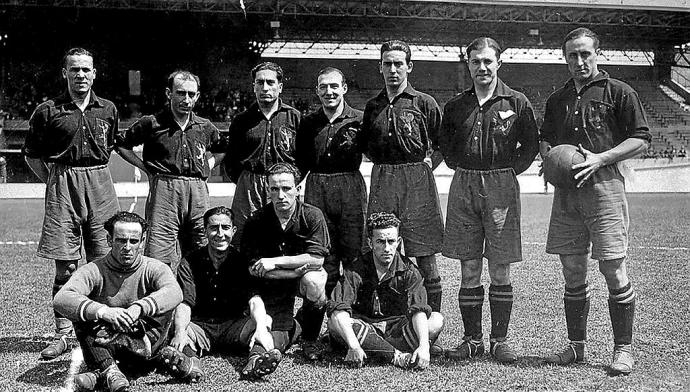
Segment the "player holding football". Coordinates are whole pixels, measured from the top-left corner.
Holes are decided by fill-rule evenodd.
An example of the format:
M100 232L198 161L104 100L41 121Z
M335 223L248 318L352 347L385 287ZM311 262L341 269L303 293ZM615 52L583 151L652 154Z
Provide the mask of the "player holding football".
M459 305L465 329L463 341L457 348L446 353L451 358L464 359L480 355L485 351L482 336L482 306L484 299L484 288L481 284L483 257L487 257L491 284L488 291L491 314L490 353L497 361L508 363L516 361L518 356L506 342L513 301L513 289L510 277L510 264L522 260L520 221L520 191L516 176L529 167L538 151L538 132L532 105L524 95L506 86L498 77L501 49L493 38L482 37L470 42L466 51L473 87L452 99L445 105L441 130L441 151L448 166L456 170L450 187L443 255L461 260L462 276L459 294Z
M616 163L643 153L652 140L638 94L629 86L598 69L599 37L588 28L577 28L566 35L562 48L571 78L563 87L552 94L547 101L544 122L541 131L540 151L544 157L552 146L567 144L578 146L585 158L585 162L572 166L575 171L576 188L556 187L554 197L546 249L547 253L558 254L562 264L565 283L564 302L569 343L565 349L546 358L549 363L564 365L584 361L587 321L590 305L590 290L587 280L587 263L591 244L591 257L599 261L599 269L606 281L609 292L608 302L614 337L613 359L609 369L612 374L628 374L633 370L632 335L635 306L635 295L627 273L626 261L628 241L628 209L623 178Z

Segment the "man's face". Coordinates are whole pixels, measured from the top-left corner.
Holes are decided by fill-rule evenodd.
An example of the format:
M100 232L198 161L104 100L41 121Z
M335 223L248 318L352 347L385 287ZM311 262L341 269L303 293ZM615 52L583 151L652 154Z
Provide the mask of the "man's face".
M597 56L597 50L594 46L594 41L592 38L583 36L566 42L565 47L565 54L566 60L571 77L579 82L586 82L598 73Z
M277 100L282 92L283 84L278 81L277 74L274 70L261 70L256 73L255 79L253 83L255 96L256 96L257 102L265 104L272 104Z
M232 239L236 231L236 226L234 226L229 216L225 214L216 214L209 217L205 229L205 233L208 240L208 244L211 249L221 252L226 251L229 247Z
M342 76L337 72L332 72L323 74L318 77L317 94L324 108L335 109L339 107L343 100L343 96L347 91L347 85L343 83Z
M112 254L114 259L123 267L131 266L138 258L143 250L143 245L145 236L142 232L142 227L139 223L133 222L116 222L113 228L112 238L109 234L108 239L109 244L112 248Z
M277 212L282 212L291 211L295 206L297 198L299 192L293 175L288 173L281 173L268 176L268 184L270 197L274 207Z
M474 84L478 86L490 86L497 76L497 72L501 65L501 61L497 58L495 50L489 47L485 47L480 50L471 50L468 62L469 71Z
M67 57L65 66L62 70L62 75L67 81L69 93L83 97L90 92L93 82L96 77L96 71L93 65L93 57L86 55L73 55Z
M409 64L406 60L406 55L404 51L394 50L385 52L382 56L380 68L380 71L383 76L385 83L387 87L397 88L402 84L406 82L408 75L412 70L413 65L410 60Z
M196 81L183 78L180 74L174 78L172 91L168 88L166 88L166 94L170 102L170 106L171 110L176 117L184 117L189 115L200 95L198 91L198 86Z
M374 258L377 263L382 266L388 267L393 260L401 240L399 236L398 229L394 227L389 227L391 228L377 229L373 230L371 237L368 239L370 247L372 248Z

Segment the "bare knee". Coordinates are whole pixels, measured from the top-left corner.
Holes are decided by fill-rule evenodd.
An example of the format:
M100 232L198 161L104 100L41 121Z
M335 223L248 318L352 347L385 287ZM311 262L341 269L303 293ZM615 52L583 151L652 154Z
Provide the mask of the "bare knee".
M627 285L629 281L627 274L627 266L624 257L619 259L602 261L599 262L599 269L606 281L609 288L616 289L621 288Z
M327 280L327 273L322 269L318 271L311 271L302 276L300 283L300 294L309 301L317 303L325 302L326 298L325 291L325 287Z
M481 283L482 264L482 260L480 259L478 260L466 260L461 262L461 287L466 288L478 287Z
M489 273L492 284L498 286L509 285L511 284L510 275L510 264L501 264L489 263Z
M561 255L560 257L562 265L564 278L566 286L571 287L577 287L585 284L587 279L588 255L584 254L582 255Z
M435 340L440 334L443 330L444 326L444 318L442 314L438 312L432 312L428 320L428 326L429 336L430 340Z

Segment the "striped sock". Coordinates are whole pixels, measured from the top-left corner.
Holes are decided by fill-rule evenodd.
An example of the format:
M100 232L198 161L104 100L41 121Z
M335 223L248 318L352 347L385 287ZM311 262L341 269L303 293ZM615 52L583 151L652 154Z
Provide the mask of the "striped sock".
M630 282L625 286L618 289L613 289L609 288L609 297L608 302L614 338L615 345L630 345L632 342L632 333L634 320L635 302L635 294Z
M513 292L512 285L495 285L491 284L489 288L489 300L492 324L490 337L491 341L502 341L506 339L512 310L513 300Z
M484 299L484 287L481 286L473 288L460 288L458 296L459 305L464 327L464 336L473 340L482 340L482 307Z
M578 342L582 342L586 341L586 334L588 314L590 309L590 300L591 292L587 282L586 284L576 287L566 287L564 294L564 304L569 340Z

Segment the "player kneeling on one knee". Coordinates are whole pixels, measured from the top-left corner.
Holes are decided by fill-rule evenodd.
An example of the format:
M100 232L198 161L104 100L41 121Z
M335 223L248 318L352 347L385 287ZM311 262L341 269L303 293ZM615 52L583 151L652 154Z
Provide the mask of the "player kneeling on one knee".
M335 288L327 307L329 316L328 327L332 344L337 349L347 350L345 361L359 367L365 360L390 363L402 368L428 368L430 359L430 346L439 336L443 328L443 316L437 312L431 312L421 274L410 260L397 251L400 243L399 230L400 222L392 213L373 213L367 221L368 242L373 250L361 256L347 269Z

